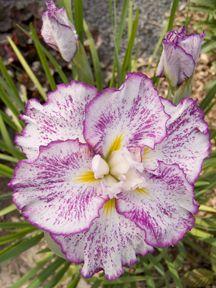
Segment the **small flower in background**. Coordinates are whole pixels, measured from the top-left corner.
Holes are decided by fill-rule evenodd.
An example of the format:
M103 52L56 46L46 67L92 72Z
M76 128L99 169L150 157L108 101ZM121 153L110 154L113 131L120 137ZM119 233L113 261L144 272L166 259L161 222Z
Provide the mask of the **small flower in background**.
M113 89L106 89L98 93L94 87L74 81L67 85L60 84L56 91L49 94L47 103L43 106L36 100L29 100L25 113L22 117L26 124L22 134L17 136L16 142L22 148L28 159L19 162L10 185L14 190L13 197L14 202L26 219L48 233L58 246L65 257L73 263L83 264L81 271L84 277L90 277L95 273L103 269L107 279L115 279L123 273L123 267L136 263L136 256L152 252L155 247L164 247L175 244L194 226L194 215L197 211L198 207L194 199L194 183L201 170L203 160L208 156L210 147L208 128L201 111L194 100L186 98L177 106L159 97L149 78L141 73L130 73L119 90Z
M62 8L57 8L52 0L46 1L47 7L47 11L43 13L42 20L43 22L41 30L41 34L45 42L54 49L60 52L61 56L65 61L70 62L74 56L77 48L77 35L75 29L73 25L68 18L66 11Z
M187 35L185 27L182 27L181 29L168 32L163 42L163 50L157 70L156 75L160 77L165 75L168 79L172 87L176 87L178 85L182 84L183 81L191 77L193 73L200 54L201 45L205 34L191 34Z

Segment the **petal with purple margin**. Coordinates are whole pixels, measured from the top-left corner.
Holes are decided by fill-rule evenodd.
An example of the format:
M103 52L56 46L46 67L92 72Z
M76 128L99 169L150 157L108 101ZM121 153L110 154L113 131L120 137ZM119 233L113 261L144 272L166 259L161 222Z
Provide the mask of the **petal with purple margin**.
M167 42L169 41L163 40L164 54L163 60L164 66L164 72L169 80L172 86L175 87L176 85L180 85L184 80L192 76L195 66L195 62L193 59L192 55L189 54L185 52L185 50L178 45Z
M73 25L69 20L66 11L62 8L58 9L55 5L53 1L47 1L48 11L44 12L42 18L42 24L41 33L43 38L46 43L54 49L60 52L61 56L65 61L70 62L74 55L76 51L77 47L77 35L75 29Z
M116 147L120 148L121 145L131 147L142 147L146 145L153 148L155 144L161 141L165 136L166 131L165 126L168 116L164 113L163 106L157 92L154 88L150 79L142 73L130 73L119 90L110 89L106 89L96 96L86 107L86 118L84 124L84 136L86 140L93 148L96 153L102 154L107 157L110 150L117 150ZM119 146L119 139L122 143Z
M36 100L29 100L24 114L22 118L27 124L22 133L16 137L16 144L22 148L28 159L33 159L37 157L39 148L41 146L46 145L52 141L59 140L66 140L79 138L80 142L85 142L83 135L83 125L85 105L96 95L97 91L95 87L79 82L73 81L68 84L60 84L56 91L49 93L47 102L43 106Z
M106 200L101 197L101 189L99 181L88 175L91 168L92 153L87 144L82 144L77 140L69 140L67 141L60 141L52 142L47 146L41 148L38 158L33 163L26 160L20 161L15 171L15 174L9 185L13 190L13 201L28 221L46 231L54 233L67 235L73 233L83 231L91 226L91 222L98 216L99 210L103 205Z
M163 247L176 244L184 235L189 230L194 226L194 219L193 214L197 212L198 207L194 200L193 186L188 183L182 170L176 165L167 165L161 162L157 170L151 173L149 172L144 172L143 175L146 183L144 189L138 189L135 191L122 192L117 201L117 211L135 223L146 232L146 242L150 245L158 247Z
M110 207L106 208L105 206L110 206L109 202L115 200L109 200L100 213L100 217L94 220L91 227L88 231L71 236L60 236L52 235L53 239L61 246L63 254L65 254L68 260L75 263L84 263L81 272L84 277L90 277L100 270L104 270L105 276L107 279L112 280L118 278L124 271L122 266L129 266L137 262L137 254L143 255L153 251L152 247L146 244L144 240L145 236L144 231L138 228L134 223L117 213L115 207Z
M189 98L183 100L176 106L167 100L163 99L162 102L164 106L166 113L171 116L167 123L167 136L160 144L156 145L154 150L150 150L143 159L144 166L148 169L155 169L157 166L157 161L162 161L167 164L178 164L183 170L189 182L194 182L197 178L201 171L203 160L209 155L211 143L210 142L209 133L207 124L204 120L204 115L200 108L197 106L197 102Z
M189 35L182 40L180 40L179 44L186 52L192 56L195 62L197 62L201 49L202 41L203 43L204 34L191 34L193 35Z

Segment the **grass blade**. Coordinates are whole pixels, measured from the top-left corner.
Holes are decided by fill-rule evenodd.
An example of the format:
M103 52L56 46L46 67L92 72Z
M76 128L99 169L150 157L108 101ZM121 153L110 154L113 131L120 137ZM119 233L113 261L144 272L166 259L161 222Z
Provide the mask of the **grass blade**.
M0 211L0 217L4 216L16 210L17 209L15 205L13 204L10 205L6 207L1 210Z
M34 236L27 238L26 238L20 242L19 242L16 244L10 246L0 251L0 263L5 261L16 257L25 251L36 245L36 244L40 242L40 241L43 237L43 233L41 233Z
M42 86L37 78L28 64L18 48L14 42L10 37L7 37L8 40L13 50L20 62L27 74L30 78L34 84L43 99L46 100L46 94Z
M124 80L126 73L130 68L131 64L131 59L132 51L134 44L136 34L138 26L139 18L139 10L136 10L136 12L135 19L134 19L131 33L130 37L126 51L125 56L123 62L121 74L121 83Z
M172 2L170 14L168 21L167 30L168 31L172 30L174 21L175 19L176 11L177 11L180 0L173 0Z
M0 176L4 176L10 178L12 177L13 173L13 169L7 166L8 165L0 164ZM0 215L1 217L1 212Z
M32 281L32 283L27 287L30 288L38 288L43 286L41 284L50 276L65 262L65 260L61 258L58 258L53 262L38 275L36 279Z
M84 30L83 25L83 4L82 0L74 0L74 22L77 33L79 37L80 42L82 43L83 41Z
M21 278L13 284L12 285L10 288L19 288L23 286L27 281L35 276L36 276L37 272L49 261L52 259L53 255L50 255L48 256L44 259L39 262L38 263L35 267L30 270Z
M55 90L56 88L56 84L54 79L51 73L46 57L42 48L41 47L40 42L35 29L31 23L30 27L31 35L40 60L40 62L43 68L48 82L52 90Z
M94 71L96 82L97 87L100 91L103 87L103 85L102 74L101 67L97 51L93 38L90 31L89 30L87 23L84 20L84 28L87 38L93 63Z
M3 62L2 58L0 56L0 70L3 76L6 81L12 92L12 94L14 101L18 106L19 107L23 110L24 109L24 105L19 96L19 94L17 88L14 83Z

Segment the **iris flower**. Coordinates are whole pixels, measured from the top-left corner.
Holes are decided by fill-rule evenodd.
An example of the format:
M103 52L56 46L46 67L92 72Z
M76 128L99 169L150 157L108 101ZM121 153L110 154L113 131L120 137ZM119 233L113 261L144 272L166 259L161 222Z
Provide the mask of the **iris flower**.
M46 1L47 7L47 11L44 12L42 18L42 23L41 34L44 40L49 46L58 51L59 51L62 57L65 61L70 62L74 56L77 48L77 35L74 26L68 18L67 14L64 8L57 8L52 0Z
M49 233L66 258L73 263L83 264L81 272L84 277L91 277L94 273L103 270L107 279L115 279L123 273L123 267L133 264L137 261L137 255L143 255L153 251L154 247L165 247L176 244L194 224L194 215L199 208L194 198L194 182L200 173L203 159L208 156L210 147L208 128L201 111L194 100L185 99L177 106L159 96L150 79L142 73L130 73L119 89L106 89L100 92L93 87L80 82L73 81L69 84L60 84L56 91L49 94L47 103L42 105L36 100L29 100L25 113L22 117L26 124L22 134L17 136L16 141L28 158L19 162L10 185L14 190L13 197L14 202L25 218L32 224Z
M201 45L205 34L187 34L184 26L178 30L174 30L167 33L167 34L163 41L163 50L157 70L157 76L166 76L170 82L173 87L182 84L183 81L191 77L194 71L196 64L198 60L201 49Z

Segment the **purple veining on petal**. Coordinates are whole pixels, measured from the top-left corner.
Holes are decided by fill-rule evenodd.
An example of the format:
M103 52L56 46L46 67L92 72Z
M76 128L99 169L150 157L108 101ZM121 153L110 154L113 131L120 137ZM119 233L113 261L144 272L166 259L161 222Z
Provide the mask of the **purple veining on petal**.
M118 90L108 88L97 94L97 95L86 107L86 117L84 123L84 135L86 140L93 148L97 153L105 155L111 144L119 135L124 135L124 145L131 147L135 146L142 147L146 145L153 148L155 144L161 141L165 136L165 124L168 118L160 102L160 99L150 79L145 75L141 73L128 73L126 80Z
M88 231L71 236L63 237L61 236L51 235L61 248L62 252L68 260L73 263L84 263L80 273L86 278L89 278L99 271L104 270L105 276L108 280L117 279L124 271L123 266L130 266L136 263L137 261L136 255L146 255L146 253L153 252L153 248L147 245L144 240L145 234L142 230L137 227L134 223L120 215L114 210L109 215L105 214L101 210L100 218L95 219L91 227Z
M13 190L13 200L25 218L34 225L48 232L65 235L82 231L89 229L93 220L98 217L98 211L103 205L106 199L101 196L101 188L99 182L85 183L77 183L74 179L83 171L87 171L91 168L92 153L87 144L82 144L77 140L69 140L67 141L57 141L51 142L47 147L40 147L40 152L38 157L35 161L23 160L19 162L14 172L14 176L9 185Z
M76 52L77 46L77 35L74 27L68 17L65 9L56 7L54 1L47 1L47 11L44 12L42 16L42 23L41 34L45 42L54 49L60 52L61 56L65 61L70 62L74 56Z
M66 140L79 138L81 142L85 142L83 137L82 126L84 117L85 105L95 96L97 92L96 88L84 83L76 81L71 81L70 83L58 85L56 90L49 93L47 102L41 105L37 99L32 99L27 102L26 108L24 114L20 117L27 123L21 134L17 135L15 139L15 143L22 148L23 151L29 159L33 159L37 156L39 147L42 145L47 145L49 142L57 140Z
M166 36L163 40L163 50L156 74L159 77L166 75L173 87L179 85L186 79L191 77L194 71L200 53L202 41L203 41L204 34L186 34L186 30L184 26L179 30L175 30L168 32Z
M198 206L194 199L194 187L186 180L185 175L178 165L167 165L160 161L157 170L149 172L144 172L143 176L146 183L143 188L146 193L130 192L122 192L117 201L117 211L135 223L139 227L145 231L146 238L145 239L148 244L157 247L164 247L176 244L194 225L194 219L193 215L198 212Z
M162 99L165 110L171 117L167 123L167 136L160 144L156 145L155 149L149 152L146 159L144 159L144 166L148 169L155 169L158 160L162 161L167 164L178 164L183 170L189 182L194 183L197 179L201 171L204 159L209 156L211 147L210 136L208 126L204 119L204 112L197 106L197 102L189 98L185 98L176 106L166 99Z

